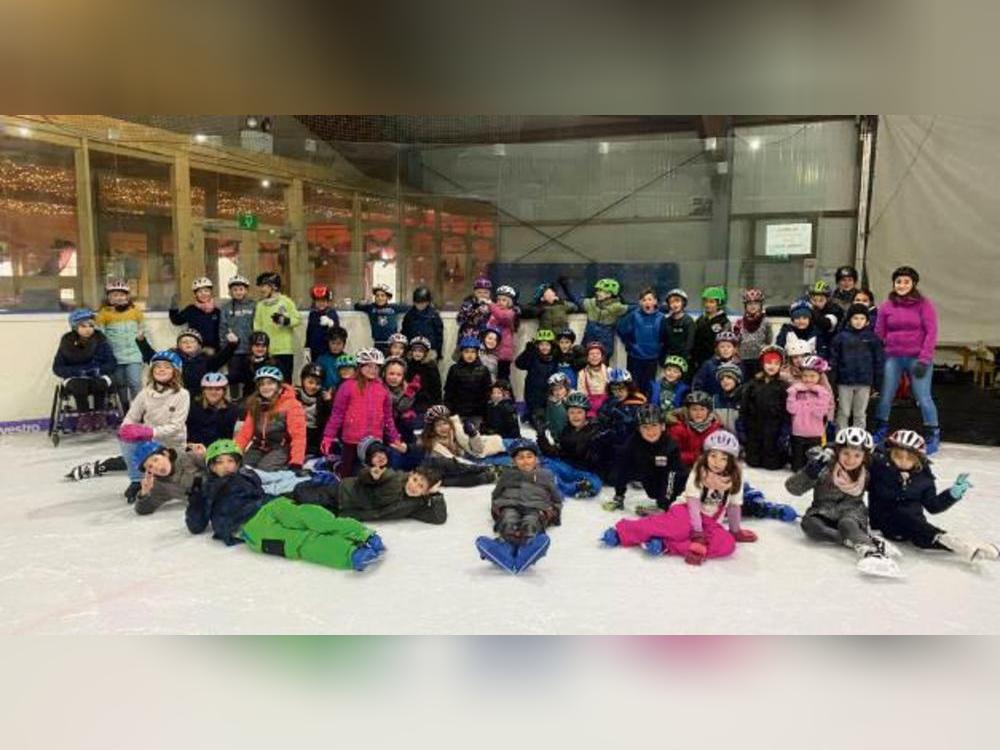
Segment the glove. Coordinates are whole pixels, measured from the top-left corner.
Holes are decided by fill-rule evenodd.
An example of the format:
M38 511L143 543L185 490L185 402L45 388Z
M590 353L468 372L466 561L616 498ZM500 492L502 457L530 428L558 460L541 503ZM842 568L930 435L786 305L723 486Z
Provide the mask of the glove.
M747 543L752 543L757 541L757 535L749 529L741 528L733 534L736 542Z
M819 448L818 446L811 449L807 452L808 462L806 468L808 475L814 478L818 476L823 469L832 459L834 455L834 450L830 447Z
M271 315L271 320L276 324L282 326L288 326L290 322L289 317L282 314L278 312L276 312Z
M119 429L119 435L120 439L126 442L140 442L152 440L154 436L154 432L153 428L147 425L139 424L124 424Z
M467 437L474 437L479 434L474 423L470 420L463 421L463 430Z
M927 363L919 361L913 366L913 374L915 378L920 379L924 377L927 374L929 367Z
M106 375L102 375L100 379L104 380L108 387L110 387L114 384L110 376Z
M328 317L324 316L321 316L319 322L320 326L327 328L331 328L335 326L334 321Z
M239 342L239 338L234 332L230 331L226 334L226 339L229 343L236 344Z
M972 486L968 479L969 475L968 473L960 473L954 483L949 489L950 495L956 500L960 500L964 495Z

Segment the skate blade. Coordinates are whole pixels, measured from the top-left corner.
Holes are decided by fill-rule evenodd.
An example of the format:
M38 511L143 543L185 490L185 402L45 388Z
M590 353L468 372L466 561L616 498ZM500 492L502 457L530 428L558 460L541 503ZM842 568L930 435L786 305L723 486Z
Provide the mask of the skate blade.
M905 578L905 574L889 559L877 560L869 559L860 561L857 566L858 571L864 575L876 577L895 579L901 579Z
M481 558L489 561L501 569L513 575L516 575L518 571L515 567L508 567L497 558L489 551L483 548L477 542L476 546Z

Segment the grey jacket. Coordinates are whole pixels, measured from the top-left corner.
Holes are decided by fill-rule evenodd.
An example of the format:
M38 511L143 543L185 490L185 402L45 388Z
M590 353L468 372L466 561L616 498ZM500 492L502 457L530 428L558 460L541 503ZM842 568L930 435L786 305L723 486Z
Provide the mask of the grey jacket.
M815 478L808 465L787 479L785 485L787 491L796 496L802 496L811 489L813 493L813 500L805 515L818 515L834 523L845 517L852 517L865 529L868 525L868 512L863 500L864 494L850 495L842 491L834 484L829 467L823 468Z
M220 301L219 308L221 312L219 327L219 343L225 343L227 334L231 331L239 337L239 341L236 345L235 354L247 354L250 349L250 338L252 333L256 305L255 301L247 299L240 301L230 300Z
M171 474L165 477L157 477L148 496L140 495L136 498L135 511L141 515L149 514L153 512L166 502L177 499L187 499L190 492L206 475L206 465L203 459L193 453L185 451L181 451L176 454Z
M492 511L494 518L498 518L502 510L509 507L536 510L545 516L548 524L559 525L563 498L556 484L554 476L549 470L539 467L528 474L514 467L504 469L492 493Z

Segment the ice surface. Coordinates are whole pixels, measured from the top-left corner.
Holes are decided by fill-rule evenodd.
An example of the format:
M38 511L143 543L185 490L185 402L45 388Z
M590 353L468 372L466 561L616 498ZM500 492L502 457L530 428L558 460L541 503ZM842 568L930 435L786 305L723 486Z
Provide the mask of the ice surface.
M739 546L733 557L694 568L673 557L650 558L639 549L603 549L596 540L619 516L599 508L609 489L596 499L566 502L562 526L552 529L549 555L521 577L513 577L480 560L473 546L476 535L490 534L489 487L446 490L450 520L440 528L406 520L375 525L389 548L384 563L362 574L261 555L186 532L181 504L167 505L150 517L137 517L121 496L128 481L122 473L74 484L61 476L80 461L115 454L117 444L109 438L71 437L56 449L39 434L0 437L0 473L5 491L0 507L0 631L7 633L379 633L392 634L513 633L539 634L666 633L928 633L975 634L1000 632L1000 563L985 563L970 569L946 553L927 553L904 545L903 581L869 579L856 573L854 554L845 548L808 543L796 524L750 519L746 524L761 536L757 544ZM936 519L948 531L1000 542L1000 449L946 444L934 463L941 487L966 470L975 486L961 503ZM790 501L781 488L787 472L748 471L748 478L774 501ZM809 501L802 497L791 502L802 511Z

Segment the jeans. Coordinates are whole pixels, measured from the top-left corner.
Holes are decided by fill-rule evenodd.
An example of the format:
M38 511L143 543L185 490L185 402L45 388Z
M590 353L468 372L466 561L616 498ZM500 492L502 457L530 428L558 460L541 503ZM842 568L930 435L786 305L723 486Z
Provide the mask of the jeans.
M142 388L141 378L143 363L131 363L129 364L117 364L112 378L122 401L122 409L127 410L130 403L136 396Z
M931 392L933 369L929 364L923 377L917 378L913 371L918 359L911 357L887 357L885 363L879 404L877 410L877 419L881 422L888 422L893 401L903 372L907 372L911 378L912 390L920 408L924 425L938 427L938 413Z
M140 443L134 442L119 441L120 445L121 455L125 460L130 481L137 482L143 478L143 471L136 466L135 452Z

